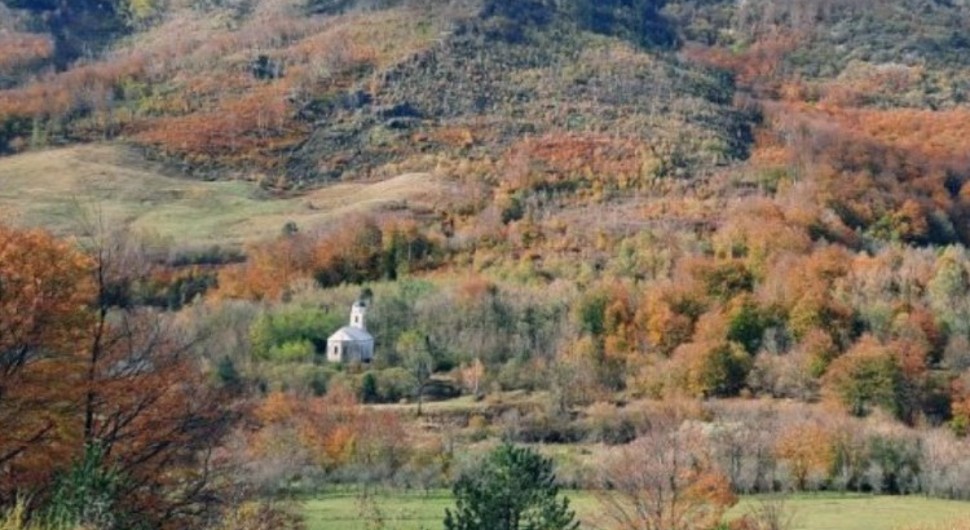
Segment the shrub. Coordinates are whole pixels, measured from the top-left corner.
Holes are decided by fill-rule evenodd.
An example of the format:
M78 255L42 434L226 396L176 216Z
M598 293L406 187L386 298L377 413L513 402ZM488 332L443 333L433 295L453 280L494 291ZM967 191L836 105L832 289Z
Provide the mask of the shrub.
M250 332L254 356L258 359L283 362L302 361L311 359L315 352L324 351L329 334L339 327L342 317L319 309L295 308L289 308L264 314L253 323Z
M78 526L88 526L106 530L135 528L139 527L138 522L121 509L119 494L125 479L119 471L106 466L104 460L104 450L96 444L87 446L81 459L74 463L68 471L57 478L54 485L53 493L45 511L44 518L53 528L72 528Z
M628 443L636 438L637 432L635 426L621 409L607 403L596 403L587 410L585 422L587 433L587 438L591 441L615 445Z
M788 505L784 496L773 496L760 499L750 508L743 518L744 524L738 527L743 530L791 530L795 527L794 522L795 514L792 508Z
M289 341L279 345L272 346L267 353L261 357L265 360L280 363L305 362L312 359L316 351L315 347L310 341L304 340L299 340L295 341Z
M299 513L298 507L286 503L267 501L262 501L243 504L230 510L212 530L302 530L306 528L302 517Z
M377 382L378 393L378 397L381 402L396 402L410 395L416 383L412 375L405 368L389 368L391 369L382 370L375 373Z

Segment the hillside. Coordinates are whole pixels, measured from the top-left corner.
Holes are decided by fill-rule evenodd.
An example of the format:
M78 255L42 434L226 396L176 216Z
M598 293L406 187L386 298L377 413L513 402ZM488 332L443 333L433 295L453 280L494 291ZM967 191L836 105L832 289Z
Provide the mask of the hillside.
M525 136L604 133L635 142L631 148L650 152L664 167L658 172L698 170L746 157L750 136L745 118L731 107L732 89L729 79L658 52L671 46L674 33L657 13L645 28L656 35L645 37L620 23L627 15L607 5L595 8L536 2L504 7L504 3L472 3L440 10L431 2L412 2L379 10L349 11L345 14L301 16L303 11L331 13L336 9L293 2L273 2L254 8L213 5L171 6L169 15L122 40L116 51L63 72L43 74L45 81L25 80L0 95L2 144L9 149L111 136L125 138L181 160L197 172L242 176L288 187L381 171L390 165L426 170L438 163L462 159L497 160ZM34 64L28 56L6 68L8 75L22 73ZM63 56L56 27L51 29L54 58ZM7 39L29 42L32 33L12 33ZM193 42L206 44L183 57ZM224 27L204 22L222 20ZM176 32L179 44L167 38Z
M460 21L428 49L377 74L369 93L359 92L359 108L333 108L316 117L318 125L296 152L290 167L298 177L338 177L347 172L372 171L387 163L426 165L468 160L496 163L510 151L527 150L530 137L569 144L571 138L598 138L632 153L631 165L655 165L654 174L636 175L643 180L675 173L699 172L746 157L749 146L751 129L743 114L730 107L734 87L723 76L686 64L669 55L644 49L637 40L596 34L577 22L571 11L536 2L509 5L497 2L482 6L477 14ZM314 168L312 163L337 160L343 166Z

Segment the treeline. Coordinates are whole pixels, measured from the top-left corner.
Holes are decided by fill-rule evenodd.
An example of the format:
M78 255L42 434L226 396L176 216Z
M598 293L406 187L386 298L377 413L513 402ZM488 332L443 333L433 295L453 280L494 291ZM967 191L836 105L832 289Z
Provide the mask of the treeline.
M274 300L286 295L292 284L302 280L311 280L323 288L348 283L358 284L370 281L397 279L398 275L430 269L441 263L446 251L442 245L426 235L416 222L406 219L390 217L379 219L365 215L353 215L340 221L337 225L316 233L302 234L297 226L288 224L284 227L284 235L276 240L252 244L246 248L247 261L222 268L219 274L219 295L230 298L263 299Z

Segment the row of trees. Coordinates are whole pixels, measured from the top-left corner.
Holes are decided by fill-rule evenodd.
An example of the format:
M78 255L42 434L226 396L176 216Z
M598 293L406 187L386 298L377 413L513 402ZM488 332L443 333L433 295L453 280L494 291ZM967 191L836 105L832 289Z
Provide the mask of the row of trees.
M219 275L219 296L255 300L276 300L286 296L292 286L301 282L311 281L323 287L330 287L348 283L356 284L387 279L394 280L399 275L431 268L437 265L442 256L441 246L431 239L411 220L390 216L379 218L363 215L352 215L326 230L315 233L299 233L299 227L289 225L285 227L283 236L273 241L254 243L247 248L247 259L244 263L223 268Z

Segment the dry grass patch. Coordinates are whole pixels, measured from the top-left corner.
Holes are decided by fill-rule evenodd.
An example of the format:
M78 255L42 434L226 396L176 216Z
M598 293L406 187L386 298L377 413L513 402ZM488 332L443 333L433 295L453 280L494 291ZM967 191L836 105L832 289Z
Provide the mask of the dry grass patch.
M108 224L124 223L136 231L159 236L177 245L196 246L217 244L232 246L277 235L285 223L291 221L307 231L349 214L419 203L432 197L440 186L430 175L417 173L403 175L375 183L340 183L291 198L270 198L253 183L242 181L206 182L184 178L146 160L135 151L117 144L99 144L29 153L0 159L0 221L21 226L41 226L66 235L78 232L81 212L98 212Z

